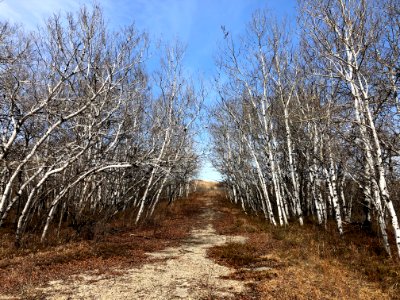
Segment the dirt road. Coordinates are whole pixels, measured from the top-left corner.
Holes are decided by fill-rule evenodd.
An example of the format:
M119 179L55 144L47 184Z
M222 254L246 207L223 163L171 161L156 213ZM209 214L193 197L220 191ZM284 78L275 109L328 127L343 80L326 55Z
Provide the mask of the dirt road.
M218 264L206 257L206 252L208 248L230 242L244 242L246 238L238 236L217 235L211 223L214 218L215 213L212 207L212 199L214 194L210 191L204 195L200 201L204 201L204 211L201 217L204 221L198 228L192 230L190 238L178 247L168 248L160 252L148 253L152 260L140 267L121 271L122 275L112 276L108 275L98 276L87 274L74 275L69 281L62 280L49 282L46 287L40 289L41 295L48 299L197 299L217 297L234 298L237 293L245 292L245 284L241 281L224 279L220 278L229 275L234 270Z

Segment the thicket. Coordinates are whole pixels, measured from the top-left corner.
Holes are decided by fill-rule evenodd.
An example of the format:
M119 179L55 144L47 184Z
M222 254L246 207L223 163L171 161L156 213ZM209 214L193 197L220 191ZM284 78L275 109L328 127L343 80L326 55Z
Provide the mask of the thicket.
M41 233L41 240L45 241L47 234L67 225L73 227L78 233L85 226L107 221L120 212L129 210L134 212L129 216L138 222L144 215L151 215L160 198L167 197L172 200L188 192L190 180L197 170L198 156L194 151L195 120L199 113L203 95L182 72L183 47L176 45L160 49L161 54L157 70L151 74L147 71L149 44L148 34L138 31L133 25L112 32L107 28L101 8L96 6L92 8L82 7L79 12L52 16L43 28L30 32L7 22L0 22L0 226L14 231L16 245L20 244L26 232Z
M400 2L396 0L371 1L367 0L300 0L298 4L299 17L296 29L290 29L287 23L276 19L268 11L259 11L254 14L245 34L238 39L224 31L225 43L221 48L218 63L220 77L216 80L220 99L213 111L213 122L209 129L213 139L214 166L224 175L230 199L242 206L243 210L263 214L271 224L285 226L292 218L303 224L305 218L313 218L322 226L334 218L340 235L346 234L346 224L357 222L365 229L378 234L387 253L391 254L393 244L400 256L400 229L398 220L400 188L400 126L400 8Z

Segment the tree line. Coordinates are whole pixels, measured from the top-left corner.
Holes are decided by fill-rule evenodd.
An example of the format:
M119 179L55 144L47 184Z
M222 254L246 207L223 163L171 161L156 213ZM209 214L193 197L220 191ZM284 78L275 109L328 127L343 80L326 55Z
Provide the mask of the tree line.
M267 11L259 11L254 14L245 34L236 39L224 31L224 40L217 61L220 76L215 80L220 101L211 111L213 118L210 131L213 141L213 164L223 174L231 201L240 204L245 211L262 213L271 224L284 226L294 219L302 225L306 217L314 218L322 226L330 219L335 220L339 234L345 234L346 223L361 222L363 227L376 230L379 234L386 252L391 255L393 245L400 256L400 229L398 220L400 189L400 38L400 2L396 0L300 0L297 7L299 12L296 28L290 28L290 23L277 19Z
M76 13L70 13L65 16L55 15L49 19L44 27L31 32L8 22L0 22L0 226L13 228L17 246L26 232L40 232L43 242L50 231L59 229L64 222L78 227L91 219L106 221L119 212L129 210L133 211L132 217L137 222L146 215L151 215L160 198L168 196L171 201L187 192L189 182L197 170L199 158L194 149L195 142L196 122L204 95L184 74L182 69L183 47L179 45L165 46L156 71L148 73L148 54L150 42L146 33L138 31L133 25L114 31L107 29L101 7L83 7Z

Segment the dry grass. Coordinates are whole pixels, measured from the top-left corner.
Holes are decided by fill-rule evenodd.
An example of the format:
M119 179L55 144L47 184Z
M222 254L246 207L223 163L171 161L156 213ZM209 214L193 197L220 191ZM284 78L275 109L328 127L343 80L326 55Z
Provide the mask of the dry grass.
M121 217L108 224L106 229L93 240L75 240L57 246L55 240L51 241L48 246L39 245L37 236L32 236L29 244L22 248L16 249L13 245L13 236L6 231L0 232L0 294L16 295L25 298L30 295L30 291L33 287L44 284L51 280L66 279L75 274L86 272L92 272L96 274L113 274L116 270L139 265L147 260L146 252L158 251L164 248L177 245L187 237L193 227L202 221L198 218L201 213L203 202L195 200L199 195L193 195L187 199L178 200L168 207L164 202L158 207L153 218L144 222L137 227L132 225ZM59 241L65 241L65 236L70 232L62 232Z
M232 266L238 270L229 277L252 282L252 291L248 294L248 299L258 298L263 299L400 299L400 279L399 262L397 258L391 259L384 255L379 239L371 233L366 233L355 226L347 228L347 234L342 238L336 233L335 224L328 224L327 230L321 228L310 221L303 226L293 224L285 228L271 226L261 217L249 216L245 214L237 207L231 204L221 194L216 203L219 214L213 225L220 234L244 235L249 238L246 244L229 244L209 249L209 255L222 264Z
M237 207L229 203L215 185L204 183L200 190L213 188L212 193L216 195L213 208L217 214L213 225L219 234L248 236L246 244L232 243L211 248L207 253L221 264L235 267L236 271L228 277L246 281L252 289L244 295L238 295L238 299L400 299L400 274L398 260L389 258L384 255L379 239L373 234L364 232L355 226L346 228L346 234L342 239L337 235L334 223L329 224L326 230L309 221L302 227L294 223L286 228L270 226L262 217L248 216ZM170 206L165 203L159 206L154 218L145 222L138 227L134 227L122 217L107 226L95 240L76 240L56 246L54 241L48 246L43 247L32 237L29 247L18 249L13 247L11 234L6 231L0 232L0 294L13 294L27 298L32 287L57 279L66 279L71 275L89 271L98 274L115 274L116 270L120 270L147 262L146 252L157 251L169 246L177 245L189 235L191 229L209 221L200 218L204 204L200 193L188 199L179 201Z
M196 190L199 192L216 191L218 191L222 186L222 184L214 181L199 180L196 180L192 181L192 184L196 186Z

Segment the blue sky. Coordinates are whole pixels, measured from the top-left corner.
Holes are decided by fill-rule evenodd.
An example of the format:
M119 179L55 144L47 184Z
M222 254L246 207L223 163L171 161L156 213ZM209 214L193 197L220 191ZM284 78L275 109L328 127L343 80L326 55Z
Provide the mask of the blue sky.
M148 32L153 43L160 40L166 42L178 40L187 46L185 57L185 66L189 72L199 75L210 82L215 74L214 59L217 49L218 42L222 40L221 26L223 25L234 37L244 32L246 25L250 20L252 13L257 9L267 8L278 16L288 15L289 20L294 20L296 0L164 0L99 0L95 2L104 8L105 16L110 26L115 29L121 26L134 22L138 28ZM28 29L33 29L54 12L75 11L83 4L91 5L94 1L62 0L3 0L0 4L0 18L22 24ZM211 180L221 180L220 176L212 167L208 160L204 158L203 167L199 174L199 178ZM207 135L201 134L203 146L206 151L209 143ZM207 103L210 104L214 101L215 95L211 92Z

